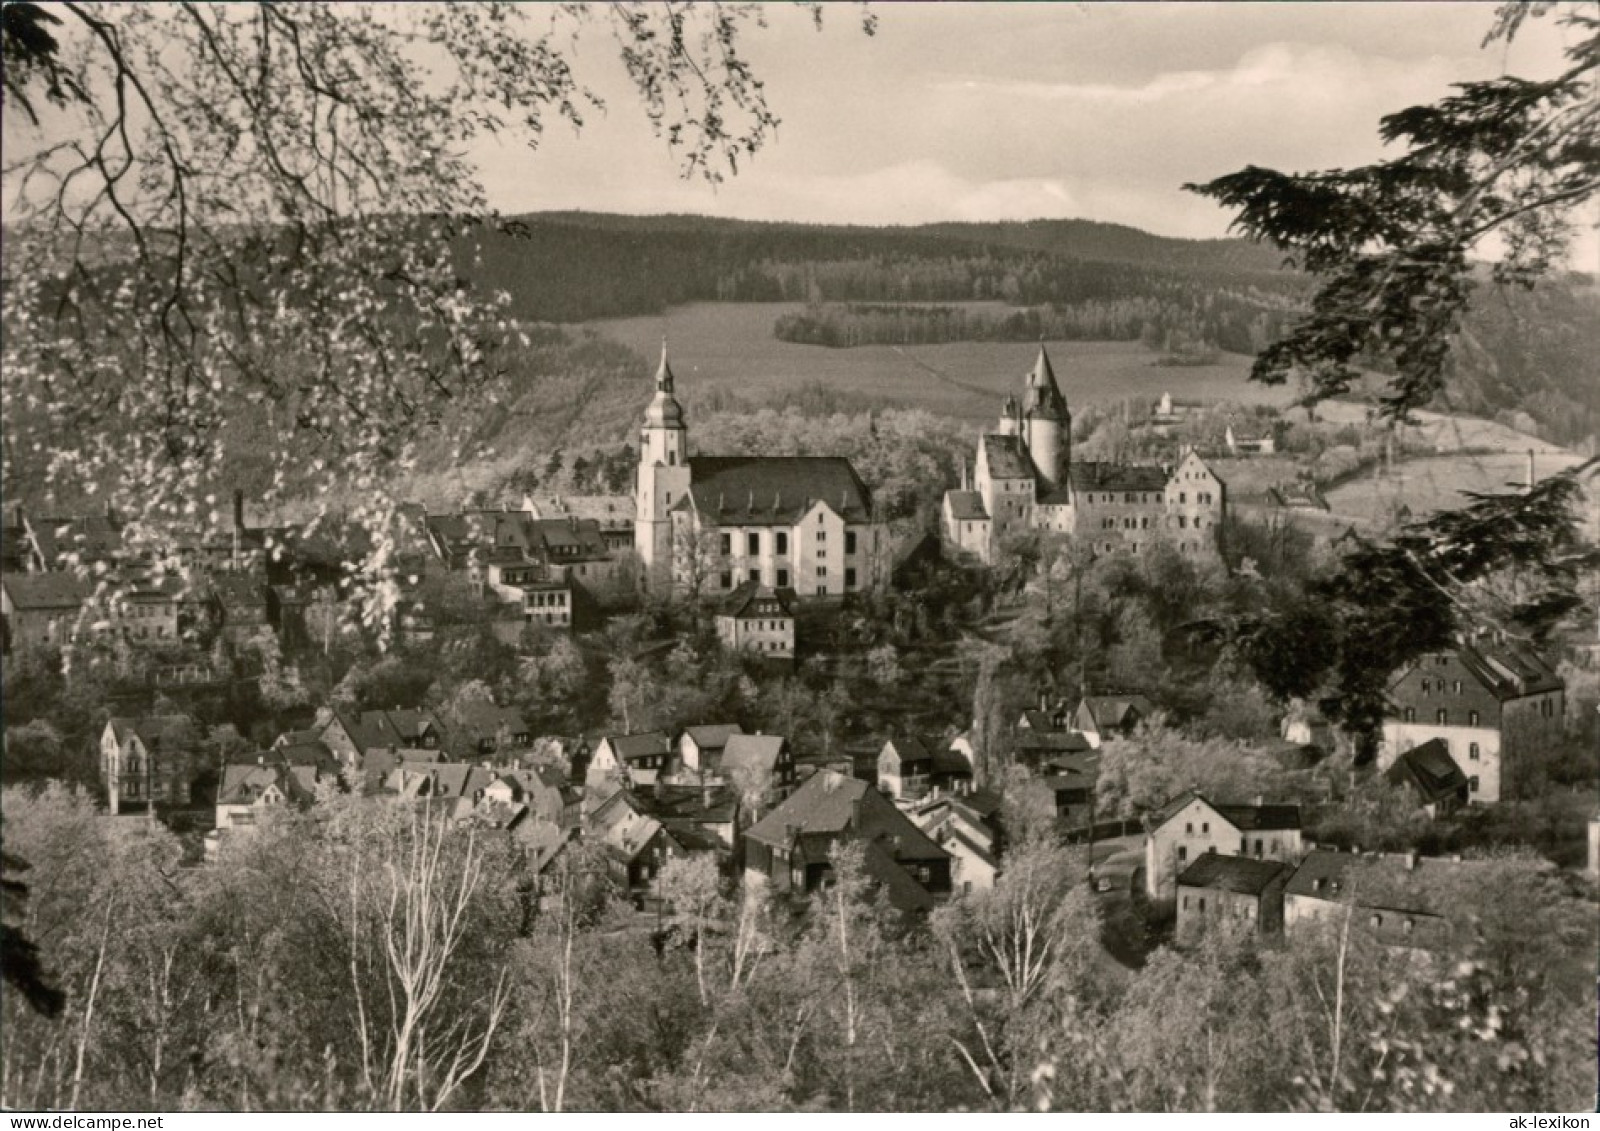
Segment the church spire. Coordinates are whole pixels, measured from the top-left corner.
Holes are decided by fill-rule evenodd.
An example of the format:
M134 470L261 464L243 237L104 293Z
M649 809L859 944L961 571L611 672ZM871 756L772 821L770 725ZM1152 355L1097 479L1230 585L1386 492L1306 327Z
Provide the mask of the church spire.
M667 339L664 333L662 337L660 361L655 377L656 390L671 394L674 390L674 376L671 370L668 356Z

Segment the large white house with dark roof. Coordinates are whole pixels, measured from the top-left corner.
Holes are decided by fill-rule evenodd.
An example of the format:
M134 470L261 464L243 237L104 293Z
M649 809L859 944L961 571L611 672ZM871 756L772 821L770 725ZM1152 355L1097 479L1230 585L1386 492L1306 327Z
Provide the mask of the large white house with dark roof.
M839 457L690 455L686 417L674 394L674 379L664 347L641 436L634 543L650 587L724 596L745 582L772 589L793 589L801 598L832 597L876 587L887 579L890 548L887 527L874 513L870 492L847 458Z
M1163 540L1190 557L1216 553L1216 532L1226 512L1225 484L1192 449L1186 452L1174 467L1071 460L1071 416L1043 344L1034 366L1026 376L1022 403L1008 395L995 431L980 436L973 475L969 482L964 464L960 489L945 492L942 522L945 541L991 564L1006 536L1029 529L1079 537L1098 553L1149 551L1151 544Z

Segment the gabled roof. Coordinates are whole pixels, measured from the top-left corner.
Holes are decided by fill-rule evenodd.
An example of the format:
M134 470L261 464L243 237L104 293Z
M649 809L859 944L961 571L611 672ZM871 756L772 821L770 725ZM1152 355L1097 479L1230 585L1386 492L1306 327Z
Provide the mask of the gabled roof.
M817 502L824 502L848 522L865 522L871 519L871 494L848 460L842 457L759 456L694 456L689 459L693 505L705 520L715 525L792 526Z
M644 757L670 754L670 741L664 733L653 731L621 735L607 735L601 740L609 743L613 752L617 757L626 761Z
M418 746L426 733L443 734L443 729L435 715L428 710L352 711L335 711L329 725L336 721L341 725L354 745L361 751L385 748L413 748Z
M1075 730L1042 732L1031 729L1020 729L1015 734L1015 745L1019 750L1042 751L1064 754L1079 753L1093 749L1092 745L1083 733Z
M391 774L387 785L403 795L449 800L463 798L472 799L478 791L487 788L496 779L494 772L473 764L463 763L417 762L402 762Z
M1147 717L1154 713L1154 706L1146 696L1137 693L1125 695L1100 695L1084 696L1081 706L1088 708L1098 726L1105 727L1123 727L1134 721L1133 716Z
M720 615L738 617L769 617L774 616L793 617L796 598L795 590L791 587L773 588L748 580L735 587L723 600L719 608ZM777 612L766 611L759 606L775 603L779 606Z
M1507 641L1497 642L1484 637L1462 645L1457 651L1458 659L1490 692L1503 701L1529 695L1562 690L1566 684L1539 653Z
M1221 805L1214 803L1197 791L1185 790L1152 815L1151 827L1156 830L1173 818L1192 801L1199 800L1241 831L1295 830L1301 828L1300 811L1298 805Z
M51 573L23 574L5 574L0 580L14 607L20 610L63 610L80 608L92 593L93 588L73 573Z
M819 770L788 798L747 831L746 837L772 847L788 847L794 837L814 837L826 842L852 831L857 839L883 843L896 861L946 859L949 854L867 783L829 770Z
M1157 465L1138 465L1107 462L1075 461L1070 466L1069 479L1074 491L1164 492L1169 479L1169 471Z
M317 776L314 767L289 765L282 762L256 762L224 765L218 795L218 805L255 805L270 787L275 787L291 803L306 803L312 799Z
M495 738L503 726L512 735L528 732L527 722L520 713L512 708L498 706L490 702L478 701L464 704L455 710L455 722L474 739L482 740Z
M980 442L991 479L1037 479L1037 473L1034 465L1019 437L994 433L982 435Z
M742 733L729 736L724 747L720 766L725 775L739 768L749 768L770 773L777 764L782 755L786 741L785 737L774 735L747 735Z
M687 726L683 734L688 737L703 751L721 750L732 735L743 733L741 725L735 723L729 724L710 724Z
M981 494L976 491L966 490L951 490L946 493L947 503L952 519L960 521L969 521L988 520L989 516L984 506Z
M902 764L910 762L924 762L931 761L932 755L928 747L921 739L909 735L887 739L882 750L887 753L892 750Z
M1177 882L1179 886L1222 890L1258 896L1280 875L1285 876L1291 871L1288 866L1278 862L1214 853L1204 853L1179 875Z
M1469 782L1467 776L1449 753L1448 745L1443 739L1434 738L1400 754L1385 773L1386 779L1392 783L1410 785L1418 794L1423 804L1433 804L1453 797L1464 798L1469 791Z
M137 735L147 748L182 740L197 741L200 733L192 717L184 714L114 717L107 721L119 745L126 745L132 736Z

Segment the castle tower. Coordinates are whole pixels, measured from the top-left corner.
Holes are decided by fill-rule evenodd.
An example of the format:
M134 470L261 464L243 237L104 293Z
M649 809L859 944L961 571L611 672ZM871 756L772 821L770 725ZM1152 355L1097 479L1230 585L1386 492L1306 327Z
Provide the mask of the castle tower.
M1054 488L1064 481L1070 462L1070 412L1057 384L1046 350L1041 342L1036 362L1026 379L1023 407L1024 435L1026 444L1046 487Z
M1018 435L1018 406L1014 397L1008 394L1002 407L997 428L998 435Z
M686 423L682 407L674 397L674 380L663 339L661 358L655 377L655 393L646 411L644 425L641 431L635 521L635 548L646 568L647 583L664 570L670 578L673 541L672 508L688 494L690 485Z

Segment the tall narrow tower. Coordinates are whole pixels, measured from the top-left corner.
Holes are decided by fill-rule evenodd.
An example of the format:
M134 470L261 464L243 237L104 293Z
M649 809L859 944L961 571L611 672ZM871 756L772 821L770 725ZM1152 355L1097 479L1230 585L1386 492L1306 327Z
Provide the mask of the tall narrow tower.
M1053 489L1064 481L1070 461L1070 414L1065 399L1059 389L1045 348L1042 341L1036 362L1027 376L1023 406L1025 437L1029 452L1046 486Z
M686 424L682 408L674 397L674 379L663 340L661 358L655 377L655 392L646 412L640 442L635 525L635 548L645 567L647 583L653 585L658 574L664 576L663 584L670 584L673 546L672 507L688 494L690 483Z

